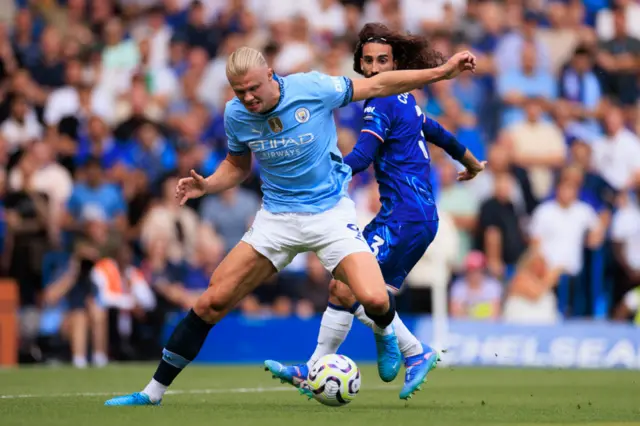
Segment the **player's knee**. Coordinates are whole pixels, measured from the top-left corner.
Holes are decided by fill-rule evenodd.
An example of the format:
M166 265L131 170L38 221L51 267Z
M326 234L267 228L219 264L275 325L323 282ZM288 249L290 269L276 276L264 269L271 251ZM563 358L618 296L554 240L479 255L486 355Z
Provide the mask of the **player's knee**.
M364 306L365 310L374 314L378 314L382 315L388 311L390 306L389 295L385 292L377 292L375 293L371 293L363 297L358 301Z
M210 286L197 300L193 308L195 313L207 322L216 322L221 319L225 312L228 311L232 302L231 298L231 294L227 294L219 291L215 291L213 287Z

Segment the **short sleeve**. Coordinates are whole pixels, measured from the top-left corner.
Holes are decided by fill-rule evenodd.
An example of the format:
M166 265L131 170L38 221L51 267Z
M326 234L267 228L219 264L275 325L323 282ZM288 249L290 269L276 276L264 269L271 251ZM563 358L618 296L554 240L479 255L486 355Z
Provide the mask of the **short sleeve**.
M388 138L391 131L391 112L388 103L385 98L378 99L378 98L367 103L364 109L363 124L362 132L370 133L377 137L382 142Z
M225 108L224 117L224 124L225 132L227 140L228 151L230 155L240 156L246 154L248 151L248 147L237 139L237 134L234 130L232 126L232 122L231 118L232 112L232 108L228 104Z
M343 107L350 103L353 97L353 83L350 78L342 76L331 76L317 72L310 72L305 75L309 81L303 83L315 87L317 95L328 109L332 110Z

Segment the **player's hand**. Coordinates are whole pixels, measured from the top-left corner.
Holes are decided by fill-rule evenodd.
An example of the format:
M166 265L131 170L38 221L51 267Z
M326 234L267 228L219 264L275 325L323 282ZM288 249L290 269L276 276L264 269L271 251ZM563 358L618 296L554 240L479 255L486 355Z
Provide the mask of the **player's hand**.
M467 181L472 179L485 169L487 162L483 161L478 163L478 167L468 168L458 173L457 181Z
M446 74L445 75L445 79L452 79L456 77L460 74L465 71L470 71L475 73L476 65L476 57L471 52L467 51L463 51L457 53L448 60L444 65Z
M187 200L203 196L206 192L207 183L205 178L197 173L193 170L190 171L191 176L189 177L180 179L176 188L176 197L180 202L181 206L185 204Z

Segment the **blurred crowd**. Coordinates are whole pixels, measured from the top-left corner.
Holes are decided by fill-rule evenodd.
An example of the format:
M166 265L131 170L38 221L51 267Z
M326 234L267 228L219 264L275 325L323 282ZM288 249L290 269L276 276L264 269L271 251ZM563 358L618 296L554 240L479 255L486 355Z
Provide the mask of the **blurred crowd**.
M207 286L211 272L246 231L261 203L258 170L240 187L178 207L173 196L177 179L194 169L207 176L227 154L222 111L233 95L225 78L226 56L243 44L262 50L271 66L281 75L312 70L358 78L352 67L356 36L363 23L378 21L400 31L424 34L445 55L467 48L478 54L478 72L433 85L414 93L423 110L457 136L480 160L488 160L488 169L469 184L455 181L459 165L431 145L432 178L441 217L437 239L410 275L398 300L400 311L431 312L434 289L447 290L451 317L549 324L566 317L632 318L640 304L640 1L631 0L17 0L0 11L0 238L2 274L16 278L20 290L22 355L41 360L44 352L70 346L75 366L87 366L87 346L92 347L92 363L156 355L162 328L169 314L187 309ZM247 315L309 316L325 310L329 277L315 256L307 253L240 303L238 310ZM355 176L350 189L363 227L380 208L372 171ZM336 111L340 148L346 155L355 144L362 124L362 103L355 103Z

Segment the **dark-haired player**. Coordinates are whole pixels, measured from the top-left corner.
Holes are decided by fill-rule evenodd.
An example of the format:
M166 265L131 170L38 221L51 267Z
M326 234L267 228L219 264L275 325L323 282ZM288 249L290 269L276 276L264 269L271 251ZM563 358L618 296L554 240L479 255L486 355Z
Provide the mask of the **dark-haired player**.
M438 215L430 181L430 157L426 142L430 142L444 149L451 156L467 168L459 174L458 180L470 180L485 168L479 161L447 131L436 122L424 116L411 93L404 94L366 100L364 111L364 126L354 150L344 158L354 174L366 170L373 161L382 205L379 213L366 227L363 234L379 263L391 297L398 291L407 275L422 256L436 235L438 224ZM445 62L441 54L433 50L426 39L394 32L380 24L367 24L360 33L358 46L354 54L354 71L369 78L386 71L397 70L434 68ZM346 285L336 280L331 282L329 304L323 316L316 349L307 363L288 367L270 359L264 365L278 378L298 387L306 379L310 367L324 355L335 353L348 334L354 316L372 329L373 324ZM422 384L439 359L437 351L421 343L407 328L396 314L392 323L406 366L405 382L400 394L400 399L408 399ZM389 382L396 378L401 364L384 355L384 348L377 346L379 375L383 381Z

